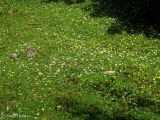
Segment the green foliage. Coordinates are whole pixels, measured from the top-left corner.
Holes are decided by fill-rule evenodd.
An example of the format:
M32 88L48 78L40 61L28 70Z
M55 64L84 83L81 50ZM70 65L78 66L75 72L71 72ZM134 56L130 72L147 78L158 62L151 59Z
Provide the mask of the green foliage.
M160 61L160 40L156 38L148 38L143 34L129 34L125 31L114 34L114 35L106 33L106 29L108 29L116 23L116 18L107 17L95 18L91 17L89 12L82 11L82 7L89 3L67 5L62 2L50 4L41 4L41 0L11 0L4 0L1 4L2 10L0 17L0 103L0 119L16 119L69 120L115 120L119 119L124 120L160 120ZM28 55L28 49L29 54L33 52L35 55Z

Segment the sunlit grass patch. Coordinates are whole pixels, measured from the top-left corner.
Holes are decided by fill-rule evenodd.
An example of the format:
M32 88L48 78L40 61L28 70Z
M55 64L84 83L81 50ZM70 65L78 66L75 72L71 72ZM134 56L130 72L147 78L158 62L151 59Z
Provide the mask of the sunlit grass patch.
M159 89L160 85L160 60L159 39L148 38L141 34L128 34L126 31L112 35L105 31L115 22L115 18L110 18L106 17L100 18L94 18L90 16L88 12L84 12L81 8L87 3L67 5L62 2L58 3L42 4L39 0L33 1L19 1L13 0L11 3L10 0L1 2L2 8L0 8L0 118L17 117L28 117L28 119L48 119L67 120L65 119L88 120L129 119L129 120L140 119L159 119L160 99L159 97L160 93Z

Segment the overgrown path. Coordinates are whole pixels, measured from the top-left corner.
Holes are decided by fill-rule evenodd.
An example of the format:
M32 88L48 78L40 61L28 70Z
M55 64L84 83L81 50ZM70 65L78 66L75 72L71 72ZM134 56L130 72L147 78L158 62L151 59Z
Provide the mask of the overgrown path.
M87 3L81 4L66 5L62 3L41 4L39 0L34 1L30 0L16 2L16 0L11 1L7 0L0 3L2 7L0 7L0 118L5 119L12 117L23 119L25 116L29 119L49 119L65 120L69 119L74 120L99 120L120 119L131 120L133 119L156 120L160 119L160 63L160 40L145 37L143 34L129 34L125 31L114 35L107 34L106 31L115 21L115 19L106 17L100 18L93 18L86 12L81 9Z

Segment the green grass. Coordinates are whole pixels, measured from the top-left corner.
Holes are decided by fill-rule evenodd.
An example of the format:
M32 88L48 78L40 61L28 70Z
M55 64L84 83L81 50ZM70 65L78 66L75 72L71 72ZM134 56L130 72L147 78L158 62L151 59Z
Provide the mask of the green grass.
M114 23L116 19L107 17L97 18L90 17L89 12L86 12L81 9L86 3L80 4L67 5L63 3L41 4L39 0L32 0L14 1L5 0L1 3L0 12L0 118L5 119L12 119L19 120L24 119L53 120L108 120L112 119L135 120L160 120L160 45L160 39L148 38L141 34L129 34L124 31L119 34L106 34L106 30ZM32 58L27 57L27 46L31 46L37 50L36 56ZM10 57L14 52L19 56L15 59ZM10 9L14 13L8 13Z

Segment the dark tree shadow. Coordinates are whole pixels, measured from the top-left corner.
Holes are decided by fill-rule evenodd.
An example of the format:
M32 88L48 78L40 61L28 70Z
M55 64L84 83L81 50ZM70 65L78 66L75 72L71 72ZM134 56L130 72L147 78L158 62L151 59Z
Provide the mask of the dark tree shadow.
M153 3L142 3L146 0L139 1L119 0L93 0L93 2L91 5L86 7L85 10L92 10L91 14L89 14L93 17L102 17L107 16L118 19L116 20L118 21L111 25L111 26L106 32L110 34L115 34L123 32L121 31L125 31L128 33L137 34L142 33L148 37L153 37L160 38L160 1L158 0L153 1L149 0L148 1ZM136 3L138 2L139 4Z
M85 1L86 0L42 0L41 3L46 3L57 2L62 1L66 3L68 5L74 4L77 3L81 3Z
M64 110L69 113L74 117L80 117L84 119L85 120L136 120L136 118L132 115L126 112L125 108L124 106L120 106L120 108L115 108L112 112L112 114L109 113L109 110L104 110L101 106L101 105L90 103L88 100L87 102L83 101L79 101L74 98L73 97L73 96L66 97L66 96L60 97L56 98L55 110L59 110L63 109ZM61 106L61 108L59 109L57 107L57 106Z

